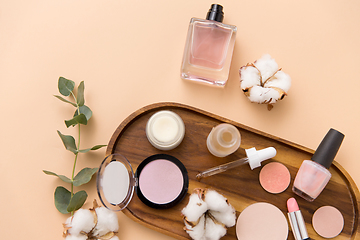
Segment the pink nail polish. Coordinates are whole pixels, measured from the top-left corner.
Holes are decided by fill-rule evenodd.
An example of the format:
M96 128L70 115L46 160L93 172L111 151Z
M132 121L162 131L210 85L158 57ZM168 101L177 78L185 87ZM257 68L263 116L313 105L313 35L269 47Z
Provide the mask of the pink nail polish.
M311 202L316 199L323 190L329 181L331 177L331 173L328 169L331 165L339 149L344 137L344 135L336 130L330 129L318 147L310 161L305 159L299 169L294 181L293 188L292 187L293 192L307 200Z
M204 19L192 18L190 22L188 32L181 69L181 78L198 82L211 84L217 86L224 86L226 83L228 78L237 29L236 26L229 25L222 23L224 15L222 6L217 4L212 4L205 21Z

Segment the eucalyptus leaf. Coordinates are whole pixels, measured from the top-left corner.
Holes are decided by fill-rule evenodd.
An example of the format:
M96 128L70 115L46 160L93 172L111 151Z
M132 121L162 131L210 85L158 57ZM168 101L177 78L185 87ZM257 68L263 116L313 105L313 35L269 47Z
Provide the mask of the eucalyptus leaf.
M88 106L84 105L80 107L75 111L74 116L74 117L78 115L79 115L79 111L81 115L82 114L83 114L87 117L86 118L88 122L89 120L92 116L92 112L90 108Z
M77 102L78 106L83 106L85 102L84 95L84 81L83 81L79 84L77 94Z
M54 95L54 96L62 101L70 104L74 106L75 107L76 107L78 106L74 103L63 98L63 97L56 95Z
M69 206L68 204L67 210L68 212L72 212L77 210L81 208L85 202L87 198L87 193L83 190L80 191L74 194L70 201Z
M75 86L75 82L71 80L69 80L63 77L60 77L58 81L58 88L60 93L64 96L69 96L73 90Z
M84 168L74 177L74 181L73 182L74 186L80 186L89 182L94 174L97 172L98 168Z
M64 214L70 213L69 212L67 209L69 205L71 197L71 193L65 188L61 186L60 186L55 189L54 197L55 205L58 211Z
M79 150L78 151L78 152L85 153L91 150L97 150L103 147L108 146L106 145L98 145L94 146L95 147Z
M63 181L67 183L71 183L72 182L71 179L70 179L67 177L63 175L59 175L53 172L45 170L43 170L44 173L48 175L51 175L56 176L62 180Z
M81 113L81 114L76 116L69 120L65 120L65 123L68 128L71 126L76 126L74 125L80 124L87 125L87 119L85 115Z
M68 135L64 135L59 131L57 131L66 149L74 153L75 155L78 152L77 149L76 145L75 140L72 136Z

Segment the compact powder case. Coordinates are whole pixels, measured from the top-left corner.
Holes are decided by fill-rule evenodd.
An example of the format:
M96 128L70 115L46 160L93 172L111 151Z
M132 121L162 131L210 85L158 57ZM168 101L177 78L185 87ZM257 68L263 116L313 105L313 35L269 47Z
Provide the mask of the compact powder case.
M188 190L189 180L187 170L180 160L170 155L164 154L158 154L150 156L141 162L134 174L131 164L122 154L112 154L105 158L99 167L97 179L97 191L100 199L104 206L115 211L119 211L125 208L130 202L133 196L134 190L141 201L148 206L157 209L164 209L172 207L179 203L185 197Z

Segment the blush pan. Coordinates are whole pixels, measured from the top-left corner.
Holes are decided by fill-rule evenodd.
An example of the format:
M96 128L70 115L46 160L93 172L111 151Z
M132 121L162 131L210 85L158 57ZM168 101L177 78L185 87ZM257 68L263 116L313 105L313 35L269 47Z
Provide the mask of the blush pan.
M290 183L291 179L290 173L286 166L278 162L273 162L266 164L261 170L259 176L259 180L261 185L267 192L275 194L281 193L287 189Z
M264 240L262 239L271 240L286 240L288 235L288 225L287 220L284 215L279 208L269 203L262 202L258 202L251 205L244 209L239 216L237 221L236 228L236 235L239 240Z
M344 220L343 216L340 211L336 208L332 206L323 206L316 210L313 216L312 221L313 227L316 232L321 236L325 238L333 238L337 236L342 232L344 225Z
M187 171L184 165L176 158L170 155L164 154L158 154L150 156L140 163L134 175L130 162L123 156L119 154L113 154L105 158L99 168L97 182L97 188L99 197L104 206L112 210L118 211L123 209L130 203L134 190L141 201L149 207L160 209L173 207L181 201L186 195L189 183Z

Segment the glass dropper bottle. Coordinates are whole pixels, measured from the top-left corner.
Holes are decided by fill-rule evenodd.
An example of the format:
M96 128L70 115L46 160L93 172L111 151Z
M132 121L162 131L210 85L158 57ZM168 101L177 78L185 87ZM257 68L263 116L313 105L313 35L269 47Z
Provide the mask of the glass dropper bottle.
M258 150L256 150L254 146L253 148L247 149L245 150L247 157L242 158L234 161L217 166L206 170L196 175L196 177L199 181L202 178L208 177L225 171L248 163L250 166L251 170L260 166L262 161L272 158L276 155L276 149L273 147L269 147L264 149Z

